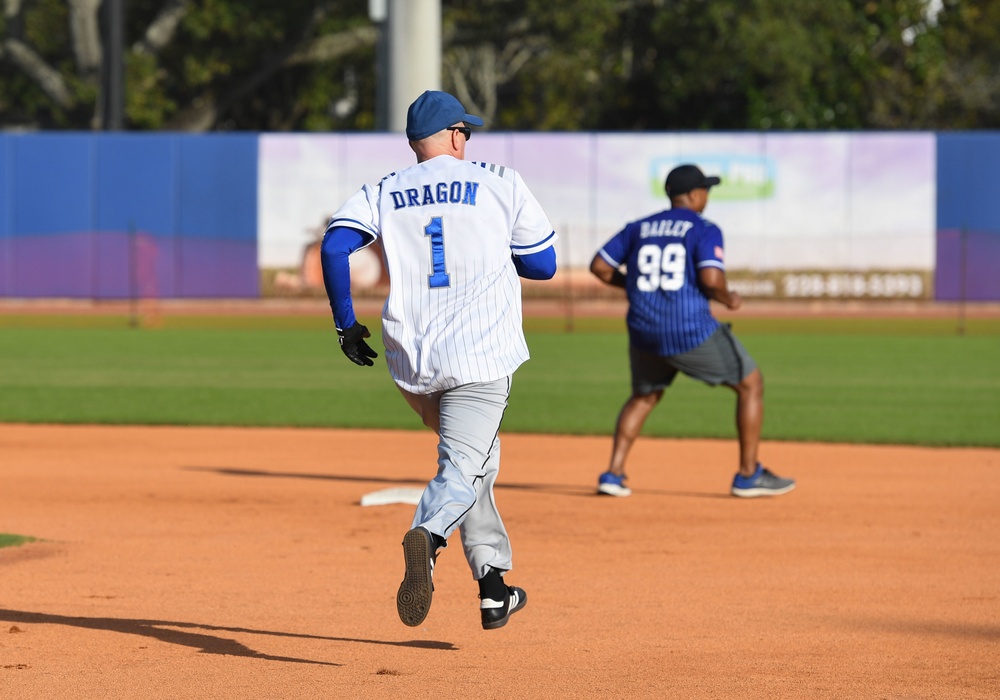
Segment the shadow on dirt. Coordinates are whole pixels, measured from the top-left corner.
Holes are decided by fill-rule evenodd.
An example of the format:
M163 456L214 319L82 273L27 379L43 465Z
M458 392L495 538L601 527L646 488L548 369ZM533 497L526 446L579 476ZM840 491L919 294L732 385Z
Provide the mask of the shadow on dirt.
M210 472L228 476L241 477L303 479L380 484L387 484L395 486L425 486L428 480L389 478L368 475L325 474L286 472L236 468L191 466L183 469L190 471ZM596 486L572 484L530 483L503 483L499 482L494 485L496 490L510 490L589 498L597 496ZM642 490L641 496L663 496L732 499L728 493L709 493L651 490ZM615 500L605 496L599 496L603 500Z
M409 485L422 487L427 484L427 479L410 479L388 478L369 475L350 475L280 472L233 468L187 467L186 470L212 472L228 476L307 479L405 486ZM526 484L496 483L495 489L534 491L571 496L592 496L595 492L594 488L576 485L558 484Z
M255 651L236 640L204 633L183 630L203 630L209 632L224 632L326 641L383 645L440 650L456 650L452 643L421 640L399 642L367 639L356 639L218 626L172 621L136 619L77 617L34 612L0 609L0 621L25 625L32 624L51 624L137 635L172 644L194 648L203 653L244 657L284 662L333 666L343 666L336 663L272 655Z

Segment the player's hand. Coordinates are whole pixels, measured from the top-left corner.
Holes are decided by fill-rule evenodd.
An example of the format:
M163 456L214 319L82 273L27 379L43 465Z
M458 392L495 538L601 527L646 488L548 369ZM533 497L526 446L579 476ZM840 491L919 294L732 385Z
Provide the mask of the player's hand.
M743 301L741 295L737 292L730 292L730 301L726 306L731 310L735 311L740 309L742 305Z
M374 364L372 359L379 356L363 339L371 337L367 327L360 323L356 323L349 328L342 330L338 329L339 340L342 350L348 359L358 365L365 366L370 366Z

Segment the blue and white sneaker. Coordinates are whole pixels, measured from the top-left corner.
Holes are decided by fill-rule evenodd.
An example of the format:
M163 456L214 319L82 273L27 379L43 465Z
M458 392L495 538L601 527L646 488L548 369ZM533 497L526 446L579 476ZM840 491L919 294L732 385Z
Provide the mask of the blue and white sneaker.
M619 476L609 471L600 475L598 489L598 494L620 497L625 497L630 496L632 491L623 484L627 477L623 475Z
M731 490L732 495L745 498L780 495L788 492L794 489L796 484L793 479L779 477L758 463L755 473L750 478L737 473L734 477Z

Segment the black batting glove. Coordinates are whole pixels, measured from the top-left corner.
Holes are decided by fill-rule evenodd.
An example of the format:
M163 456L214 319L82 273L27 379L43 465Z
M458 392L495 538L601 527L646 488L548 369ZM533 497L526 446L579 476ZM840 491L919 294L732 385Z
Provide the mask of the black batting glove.
M362 323L356 323L345 330L337 329L342 350L346 357L357 365L370 366L374 364L371 358L375 358L379 356L363 339L371 337L369 330Z

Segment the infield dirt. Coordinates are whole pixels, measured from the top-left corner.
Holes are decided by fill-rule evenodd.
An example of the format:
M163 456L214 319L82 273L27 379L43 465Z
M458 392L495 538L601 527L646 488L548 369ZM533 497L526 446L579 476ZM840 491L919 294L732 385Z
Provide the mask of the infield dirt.
M736 442L640 439L630 463L632 498L616 499L593 495L610 446L609 438L502 435L503 465L496 497L513 539L515 568L506 578L528 591L529 604L500 631L481 630L475 589L456 536L438 561L433 609L422 626L408 629L396 618L394 595L402 573L401 539L411 521L413 505L359 506L362 494L391 486L420 486L433 474L436 442L428 432L0 425L0 531L35 536L42 541L0 551L0 699L179 698L997 698L1000 684L1000 450L766 443L761 454L775 471L798 478L798 489L783 497L745 501L727 495L736 455Z

